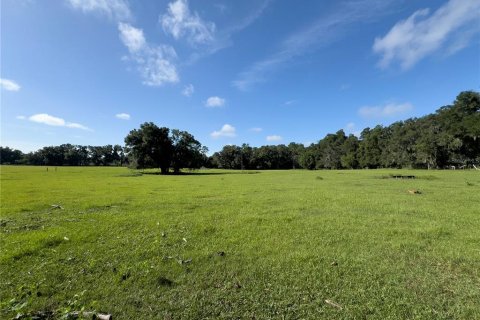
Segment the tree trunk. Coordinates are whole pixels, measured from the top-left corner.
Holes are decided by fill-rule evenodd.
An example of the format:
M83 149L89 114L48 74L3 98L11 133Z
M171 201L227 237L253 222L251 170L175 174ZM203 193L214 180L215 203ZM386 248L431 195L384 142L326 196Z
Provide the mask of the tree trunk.
M164 175L168 174L169 170L169 168L167 167L161 167L161 174Z

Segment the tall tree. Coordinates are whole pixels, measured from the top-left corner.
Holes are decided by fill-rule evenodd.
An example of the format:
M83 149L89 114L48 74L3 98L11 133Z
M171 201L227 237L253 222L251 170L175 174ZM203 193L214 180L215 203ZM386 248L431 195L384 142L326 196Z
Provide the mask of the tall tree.
M165 127L160 128L151 122L146 122L140 126L140 129L135 129L130 132L125 139L125 143L128 150L134 158L139 168L160 168L162 174L166 174L168 173L171 160L173 147L172 142L169 136L169 129Z
M23 154L20 150L12 149L8 147L0 147L0 164L14 164L18 162L22 159L24 155Z
M342 167L344 168L353 169L358 168L357 152L359 143L358 139L355 135L351 134L345 139L345 140L342 146L342 155L340 159Z
M172 143L172 155L171 160L173 169L175 173L179 173L181 168L189 168L193 169L202 167L204 156L208 149L203 148L200 142L195 139L193 135L185 131L181 131L173 128L171 137Z

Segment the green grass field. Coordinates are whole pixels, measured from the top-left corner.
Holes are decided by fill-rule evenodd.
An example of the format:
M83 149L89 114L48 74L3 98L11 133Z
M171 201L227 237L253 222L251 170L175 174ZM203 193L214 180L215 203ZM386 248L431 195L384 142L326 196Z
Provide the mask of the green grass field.
M19 314L32 315L39 311L54 311L57 318L73 310L101 311L112 314L115 319L480 319L480 171L415 171L393 170L331 171L235 171L207 170L188 175L172 176L144 174L124 168L61 167L57 168L2 166L1 171L0 282L1 319L10 319ZM417 175L415 180L387 178L391 174ZM409 194L411 189L419 190L421 194ZM52 208L55 203L64 208Z

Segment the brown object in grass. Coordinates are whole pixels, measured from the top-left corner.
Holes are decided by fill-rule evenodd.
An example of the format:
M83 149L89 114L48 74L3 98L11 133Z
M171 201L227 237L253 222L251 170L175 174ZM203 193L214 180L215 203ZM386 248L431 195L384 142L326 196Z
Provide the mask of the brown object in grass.
M421 192L420 191L415 189L412 189L407 191L411 194L421 194Z

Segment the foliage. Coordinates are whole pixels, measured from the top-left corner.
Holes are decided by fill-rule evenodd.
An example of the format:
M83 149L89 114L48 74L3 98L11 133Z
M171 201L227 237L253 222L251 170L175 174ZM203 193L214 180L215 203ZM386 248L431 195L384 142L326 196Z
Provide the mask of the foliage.
M284 145L275 146L249 147L248 153L244 147L238 147L233 145L225 146L221 151L214 154L209 162L211 167L230 169L288 169L301 167L306 169L403 168L443 168L452 166L458 166L462 167L480 163L480 94L472 91L467 91L459 94L452 105L442 107L435 113L419 118L415 118L397 122L385 127L380 125L370 128L365 128L361 133L359 138L353 135L346 136L342 129L334 134L328 134L318 142L307 147L300 144L291 143L288 147Z
M125 139L126 149L135 164L137 168L160 168L162 174L167 174L171 166L175 173L179 173L181 168L188 168L192 169L199 168L206 162L205 155L208 149L202 146L200 142L195 139L193 135L185 131L181 131L176 129L171 130L165 127L160 128L150 121L141 125L139 130L135 129L130 132Z
M167 173L171 162L173 149L173 143L169 136L170 129L164 127L160 128L150 121L141 125L139 130L135 129L130 132L125 139L127 151L133 158L136 162L138 168L160 168L162 173Z
M126 162L126 158L123 149L120 145L92 146L86 146L66 144L58 146L51 146L45 147L35 152L24 154L18 150L12 150L6 146L6 148L0 147L1 153L1 164L21 164L38 165L61 166L80 166L93 165L97 166L122 165Z

